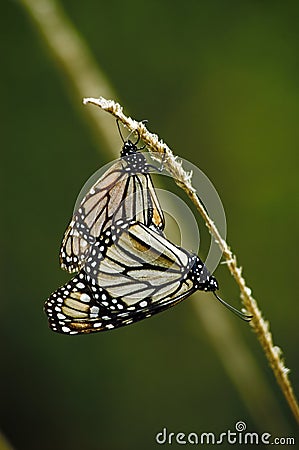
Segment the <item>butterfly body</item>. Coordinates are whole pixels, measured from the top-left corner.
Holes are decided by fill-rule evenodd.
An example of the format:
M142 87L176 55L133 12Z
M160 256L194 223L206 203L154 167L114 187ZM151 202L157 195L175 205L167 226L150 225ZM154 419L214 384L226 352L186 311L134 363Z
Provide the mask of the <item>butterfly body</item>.
M152 166L148 164L147 160L143 154L139 152L135 144L129 140L125 142L121 151L121 156L122 160L126 163L126 167L124 169L127 173L134 174L145 173L149 173L149 171Z

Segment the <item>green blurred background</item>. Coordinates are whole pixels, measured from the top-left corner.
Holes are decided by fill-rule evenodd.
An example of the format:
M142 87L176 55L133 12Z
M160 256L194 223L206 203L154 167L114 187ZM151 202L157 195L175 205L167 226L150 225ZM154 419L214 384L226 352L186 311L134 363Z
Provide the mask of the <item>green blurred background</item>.
M212 298L193 296L179 306L153 318L116 331L72 338L55 334L48 329L43 303L49 294L70 278L59 268L58 254L62 236L70 218L75 200L83 184L96 169L111 159L104 144L99 149L86 121L86 108L71 92L20 2L2 3L1 48L2 169L3 195L1 233L3 287L0 306L1 378L0 428L15 449L129 450L158 448L154 436L164 427L173 432L224 432L240 420L246 421L248 430L295 436L296 425L256 339L247 325L232 316L228 318L254 357L283 417L270 417L266 428L248 410L224 368L193 307L199 300L204 309ZM245 276L272 328L275 343L283 348L295 390L299 393L298 322L298 209L299 26L299 2L215 1L94 1L76 2L64 0L61 5L87 43L125 107L134 117L149 120L149 128L157 133L182 157L193 162L208 175L222 198L228 222L228 241L237 254ZM237 305L238 291L225 267L221 266L216 273L223 297ZM99 96L102 92L85 92L86 96Z

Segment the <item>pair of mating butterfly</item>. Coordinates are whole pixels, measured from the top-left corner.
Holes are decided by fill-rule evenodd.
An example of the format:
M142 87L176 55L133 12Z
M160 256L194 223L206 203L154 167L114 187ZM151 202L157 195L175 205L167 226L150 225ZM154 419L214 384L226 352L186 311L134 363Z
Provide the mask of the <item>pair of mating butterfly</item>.
M250 320L251 317L237 310L217 296L218 284L199 257L172 243L166 238L163 232L165 224L163 214L149 172L154 166L148 163L144 155L138 151L137 145L139 137L136 142L124 141L120 159L110 167L92 187L80 203L64 236L60 253L60 261L61 267L71 273L78 272L76 276L50 296L45 305L45 309L51 329L57 332L68 334L89 333L117 328L144 319L175 305L198 290L213 292L217 299L244 320Z

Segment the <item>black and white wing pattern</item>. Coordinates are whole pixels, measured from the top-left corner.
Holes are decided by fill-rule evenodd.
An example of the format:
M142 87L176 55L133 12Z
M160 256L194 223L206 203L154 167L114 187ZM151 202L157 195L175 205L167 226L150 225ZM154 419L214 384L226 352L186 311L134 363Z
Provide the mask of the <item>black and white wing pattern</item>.
M90 252L91 247L95 244L97 239L117 221L121 219L125 221L136 220L162 233L164 229L164 217L152 181L149 171L153 166L148 163L145 157L131 141L126 141L121 152L121 158L109 169L103 175L92 187L82 201L78 209L73 216L71 222L66 231L62 243L60 253L60 261L61 267L71 273L79 271L82 267Z
M122 326L126 324L126 317L122 318L121 312L125 310L125 304L121 301L110 298L108 292L98 286L92 286L87 282L85 273L82 269L79 274L73 278L65 285L53 293L47 301L45 305L45 311L48 317L50 328L54 331L66 334L70 334L88 333L107 330L115 328L115 323L122 322ZM115 313L111 316L109 309L102 305L107 299L113 305L110 309Z
M177 246L155 231L140 223L125 223L118 221L116 230L107 231L108 239L104 234L103 239L104 243L111 239L106 247L99 242L100 256L95 247L87 260L84 269L87 275L87 281L92 284L96 284L104 288L114 297L123 299L129 307L133 309L136 302L145 306L146 299L151 299L151 304L157 305L174 299L178 300L185 297L187 291L189 296L194 290L217 290L217 282L209 273L206 267L198 257Z
M47 301L45 306L45 310L48 317L50 327L53 331L66 334L85 334L94 332L105 331L131 324L151 316L166 309L175 304L174 302L166 302L158 306L151 304L150 299L146 302L135 302L134 307L130 306L120 298L112 297L107 290L102 288L97 285L91 285L87 280L85 272L82 269L79 274L72 279L64 286L53 293Z
M173 244L162 235L140 223L130 223L119 220L115 228L106 231L99 242L94 247L81 272L68 283L50 296L46 303L45 308L52 330L62 333L71 334L88 333L113 329L139 321L165 310L178 303L198 290L215 292L218 288L217 281L210 273L200 258Z

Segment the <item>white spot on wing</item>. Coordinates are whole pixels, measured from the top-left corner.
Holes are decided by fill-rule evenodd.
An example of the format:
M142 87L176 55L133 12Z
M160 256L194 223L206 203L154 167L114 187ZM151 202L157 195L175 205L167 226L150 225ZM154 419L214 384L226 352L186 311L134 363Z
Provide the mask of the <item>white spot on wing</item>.
M63 326L62 329L63 332L68 333L71 331L69 327Z
M90 296L84 293L82 295L81 293L80 300L83 302L87 302L87 304L90 300Z

